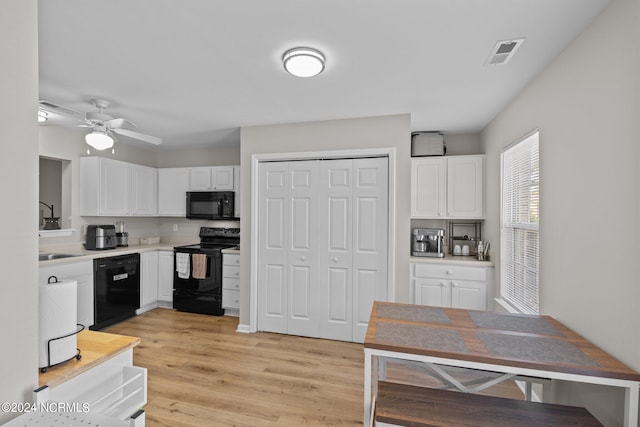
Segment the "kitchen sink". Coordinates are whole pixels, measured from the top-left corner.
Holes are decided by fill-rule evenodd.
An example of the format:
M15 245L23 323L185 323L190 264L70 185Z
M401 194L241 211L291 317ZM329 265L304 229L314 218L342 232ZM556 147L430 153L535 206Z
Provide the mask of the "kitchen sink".
M71 254L55 253L39 253L39 261L43 261L50 260L65 258L74 257L80 256L78 255Z

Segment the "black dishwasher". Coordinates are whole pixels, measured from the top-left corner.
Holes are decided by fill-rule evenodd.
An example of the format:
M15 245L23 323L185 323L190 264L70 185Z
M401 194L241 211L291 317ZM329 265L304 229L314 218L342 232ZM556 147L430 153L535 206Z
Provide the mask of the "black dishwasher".
M94 325L90 329L99 330L136 315L136 310L140 308L140 255L136 253L111 257L94 259Z

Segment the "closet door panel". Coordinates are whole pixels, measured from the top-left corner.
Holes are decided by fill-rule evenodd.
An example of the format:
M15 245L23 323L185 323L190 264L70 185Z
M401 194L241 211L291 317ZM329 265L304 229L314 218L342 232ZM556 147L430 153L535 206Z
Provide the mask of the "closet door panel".
M258 208L258 230L260 269L260 276L258 290L258 325L260 330L281 333L287 333L288 303L287 245L288 229L285 225L288 221L288 165L284 163L262 163L259 168L259 190L261 195Z
M289 268L289 312L287 330L289 334L309 336L317 336L318 331L317 318L318 258L317 229L318 208L317 199L318 173L319 160L289 162L289 233L287 261Z
M352 210L353 162L350 158L343 160L328 160L320 163L320 187L318 192L320 205L324 208L324 214L319 217L319 226L321 230L326 230L319 246L319 269L321 297L318 302L321 308L320 327L320 337L324 338L351 341L352 331L352 284L353 280L352 265L353 235Z
M354 172L353 201L355 208L353 220L355 233L353 255L354 286L353 293L353 341L363 343L373 300L387 300L388 225L388 158L367 158L365 159L354 159Z

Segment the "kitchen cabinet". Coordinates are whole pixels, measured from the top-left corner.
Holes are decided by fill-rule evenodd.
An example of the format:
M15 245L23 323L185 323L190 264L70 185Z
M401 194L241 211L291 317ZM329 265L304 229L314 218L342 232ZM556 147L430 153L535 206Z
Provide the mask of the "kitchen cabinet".
M73 280L77 280L77 323L82 325L87 329L94 324L94 286L93 265L93 261L82 261L82 262L54 265L39 268L39 284L43 284L47 283L49 277L54 276L60 281Z
M80 162L80 215L87 216L155 216L157 211L157 169L100 157L81 157Z
M158 251L159 260L158 258L159 265L158 272L158 302L163 302L166 304L158 304L171 307L173 299L173 289L174 267L174 251Z
M490 306L492 297L493 267L489 266L461 266L444 262L442 263L410 263L411 271L412 303L416 304L468 309L487 310Z
M234 170L233 166L217 166L215 167L195 167L189 168L189 191L234 191Z
M235 254L223 253L222 284L222 307L227 311L231 310L232 313L237 314L239 309L240 289L240 254ZM227 314L231 314L228 311Z
M159 255L158 251L152 251L150 252L143 252L141 255L141 281L140 304L139 314L154 308L157 306L159 285Z
M456 218L461 219L471 219L484 218L484 155L473 155L471 156L451 156L411 158L411 218L440 219Z
M189 191L189 168L162 168L158 170L158 215L163 216L186 217L186 192Z

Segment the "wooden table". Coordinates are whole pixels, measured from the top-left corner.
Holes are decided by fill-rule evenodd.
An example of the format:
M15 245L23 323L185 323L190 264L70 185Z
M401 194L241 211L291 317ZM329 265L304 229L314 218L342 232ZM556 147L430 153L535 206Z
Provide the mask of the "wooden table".
M364 345L365 357L364 400L364 426L370 426L382 360L391 359L423 362L439 378L450 383L462 391L473 392L507 379L519 376L571 381L620 387L625 389L625 404L624 427L634 427L638 426L638 411L640 387L640 374L636 372L549 316L514 315L480 311L380 302L374 302ZM498 379L492 378L487 384L470 387L455 380L441 366L447 366L479 370L504 374Z

